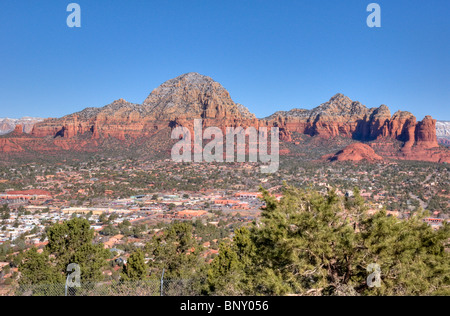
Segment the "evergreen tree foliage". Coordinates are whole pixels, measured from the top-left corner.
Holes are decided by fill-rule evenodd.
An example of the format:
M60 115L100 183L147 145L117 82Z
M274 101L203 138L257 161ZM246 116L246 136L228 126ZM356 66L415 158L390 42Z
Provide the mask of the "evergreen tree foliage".
M435 295L450 294L450 280L449 253L445 249L450 237L450 227L446 224L436 232L422 220L425 214L420 213L407 220L401 220L387 216L383 209L372 216L367 215L367 209L364 200L356 189L352 198L341 198L332 190L326 195L287 187L283 199L279 202L267 192L263 191L266 207L262 215L262 220L251 227L237 231L231 244L221 244L219 256L215 258L208 270L207 294L252 295ZM371 287L368 281L370 274L367 268L374 264L380 266L380 287Z

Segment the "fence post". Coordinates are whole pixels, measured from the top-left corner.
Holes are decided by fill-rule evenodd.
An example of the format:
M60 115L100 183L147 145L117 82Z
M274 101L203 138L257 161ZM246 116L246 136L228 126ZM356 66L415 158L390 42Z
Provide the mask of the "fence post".
M162 276L161 279L161 283L160 296L164 296L163 286L164 282L164 275L165 269L163 268Z
M68 275L66 280L65 287L65 295L67 298L68 290L68 284L70 275Z

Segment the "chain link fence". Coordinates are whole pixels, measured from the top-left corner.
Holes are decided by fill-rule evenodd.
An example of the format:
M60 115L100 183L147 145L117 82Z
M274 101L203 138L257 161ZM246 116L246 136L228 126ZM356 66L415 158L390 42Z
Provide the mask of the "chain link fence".
M152 280L119 282L121 281L113 281L97 283L81 283L81 287L68 287L64 284L32 285L21 285L9 294L13 296L201 296L202 280L157 280Z

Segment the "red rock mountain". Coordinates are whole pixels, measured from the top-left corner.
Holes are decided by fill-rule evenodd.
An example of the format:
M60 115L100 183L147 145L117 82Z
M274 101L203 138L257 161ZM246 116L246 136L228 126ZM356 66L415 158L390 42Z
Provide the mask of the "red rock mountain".
M334 155L329 156L325 158L331 161L351 161L358 162L363 160L373 162L384 160L381 156L377 155L373 149L373 148L365 144L359 143L355 143L346 147Z
M25 133L29 133L32 131L33 127L36 123L45 120L41 118L24 117L20 119L0 118L0 135L8 134L9 133L13 131L17 125L22 125L23 130Z
M436 122L429 115L421 122L417 122L415 117L411 113L399 111L391 117L390 111L386 105L382 105L378 108L367 108L359 102L354 102L347 97L341 94L337 94L325 103L312 110L296 109L286 112L277 112L264 120L269 125L276 125L285 130L288 140L290 132L294 132L327 138L338 136L346 137L362 141L370 141L382 138L390 138L405 142L405 147L409 148L415 145L425 148L432 148L439 147L436 136Z
M234 103L229 94L221 85L210 78L196 73L188 73L166 82L152 92L142 105L129 103L121 98L102 108L88 108L80 112L69 115L60 119L48 120L36 125L32 132L33 136L40 137L59 136L65 139L69 139L86 134L93 139L98 139L111 137L121 140L152 136L160 130L168 127L172 128L176 126L191 126L195 118L202 118L207 126L232 126L254 124L258 123L257 118L241 105Z
M339 136L365 142L373 142L372 147L383 155L393 158L426 160L440 162L450 162L450 154L438 146L436 135L436 121L428 116L420 123L410 112L397 112L392 116L386 105L371 109L340 94L335 95L327 102L311 110L297 109L286 112L278 112L269 117L259 120L243 106L234 102L225 88L211 78L195 73L188 73L166 82L152 92L142 104L134 104L121 99L101 108L91 108L57 119L48 119L35 125L30 136L16 131L5 136L0 136L0 152L8 153L27 152L98 152L113 144L117 150L138 146L151 142L154 150L157 142L162 144L170 139L170 130L177 126L185 126L191 129L195 118L202 118L204 126L217 126L223 128L230 126L256 126L279 127L282 140L290 143L294 134L304 134L314 137L329 138ZM401 143L401 150L382 144Z

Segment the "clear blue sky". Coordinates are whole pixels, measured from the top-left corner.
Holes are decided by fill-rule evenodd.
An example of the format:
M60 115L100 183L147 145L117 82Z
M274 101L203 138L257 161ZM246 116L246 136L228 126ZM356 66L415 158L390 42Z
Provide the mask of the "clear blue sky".
M393 112L400 109L410 111L420 119L429 114L438 119L450 121L450 0L282 0L278 1L254 0L42 0L1 0L0 5L0 117L20 117L25 116L58 117L89 107L103 106L119 98L140 104L152 90L165 81L187 72L199 72L221 83L230 93L234 101L244 104L260 118L279 110L288 110L296 107L313 108L339 92L370 107L387 104ZM66 7L71 1L80 4L82 12L82 28L72 30L66 26ZM372 29L366 26L366 6L372 2L380 3L382 11L382 28Z

